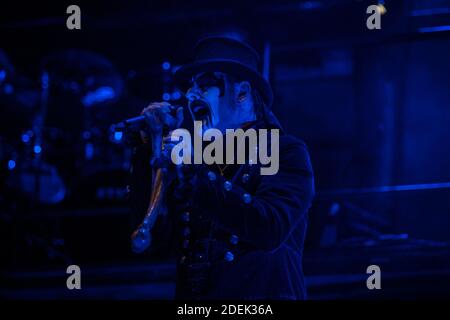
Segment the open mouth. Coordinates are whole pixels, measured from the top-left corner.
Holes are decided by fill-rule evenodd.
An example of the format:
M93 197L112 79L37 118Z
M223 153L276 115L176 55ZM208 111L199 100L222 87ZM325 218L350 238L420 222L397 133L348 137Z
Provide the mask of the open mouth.
M202 121L202 125L209 127L210 127L212 122L210 108L207 102L206 102L202 100L196 100L191 103L190 108L193 115L195 121Z

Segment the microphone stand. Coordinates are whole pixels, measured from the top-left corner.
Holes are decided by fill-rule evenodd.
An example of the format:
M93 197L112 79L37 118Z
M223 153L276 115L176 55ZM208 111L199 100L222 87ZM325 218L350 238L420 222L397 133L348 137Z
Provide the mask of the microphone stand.
M136 253L143 253L151 244L152 240L151 231L159 214L163 213L166 209L163 199L166 189L165 179L167 172L167 168L161 167L152 167L152 184L150 200L147 211L142 223L138 227L132 234L131 238L132 250ZM161 155L162 145L162 132L153 135L151 140L152 148L152 159L159 159Z

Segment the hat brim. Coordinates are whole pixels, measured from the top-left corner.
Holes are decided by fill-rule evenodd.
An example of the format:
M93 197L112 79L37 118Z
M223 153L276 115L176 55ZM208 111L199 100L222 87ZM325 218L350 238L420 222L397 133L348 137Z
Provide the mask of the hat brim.
M174 79L179 85L190 81L193 76L201 72L210 72L217 71L227 73L247 79L248 79L255 88L259 90L267 106L270 107L273 101L273 93L270 85L259 73L243 64L240 63L234 60L216 59L210 59L203 61L197 61L193 63L185 65L176 70L174 74Z

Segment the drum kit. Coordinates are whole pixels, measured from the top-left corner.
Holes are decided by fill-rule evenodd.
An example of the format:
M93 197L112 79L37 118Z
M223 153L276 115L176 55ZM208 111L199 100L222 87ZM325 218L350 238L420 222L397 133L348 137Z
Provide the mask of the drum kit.
M50 206L66 203L81 205L104 204L124 200L126 196L126 182L131 154L130 149L122 147L123 135L110 129L110 125L125 113L119 110L118 105L123 102L125 82L113 64L103 56L94 52L79 50L67 50L54 53L45 57L39 67L39 80L34 82L16 73L6 54L0 48L0 163L2 167L0 177L0 185L6 195L0 198L0 205L15 201L27 201L34 206Z

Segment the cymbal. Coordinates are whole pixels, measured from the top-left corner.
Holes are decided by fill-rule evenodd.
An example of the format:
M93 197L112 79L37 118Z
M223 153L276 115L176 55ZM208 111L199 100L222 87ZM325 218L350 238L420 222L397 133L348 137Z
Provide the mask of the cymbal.
M38 86L28 78L17 73L6 53L0 49L0 134L6 136L13 136L19 134L21 128L31 125L32 117L38 108L40 95Z
M57 87L63 90L77 94L85 107L91 107L106 102L116 101L122 94L124 86L124 82L120 74L111 62L105 57L98 53L82 50L70 49L72 50L65 50L54 53L44 58L41 64L42 74L47 73L49 77L49 84Z

